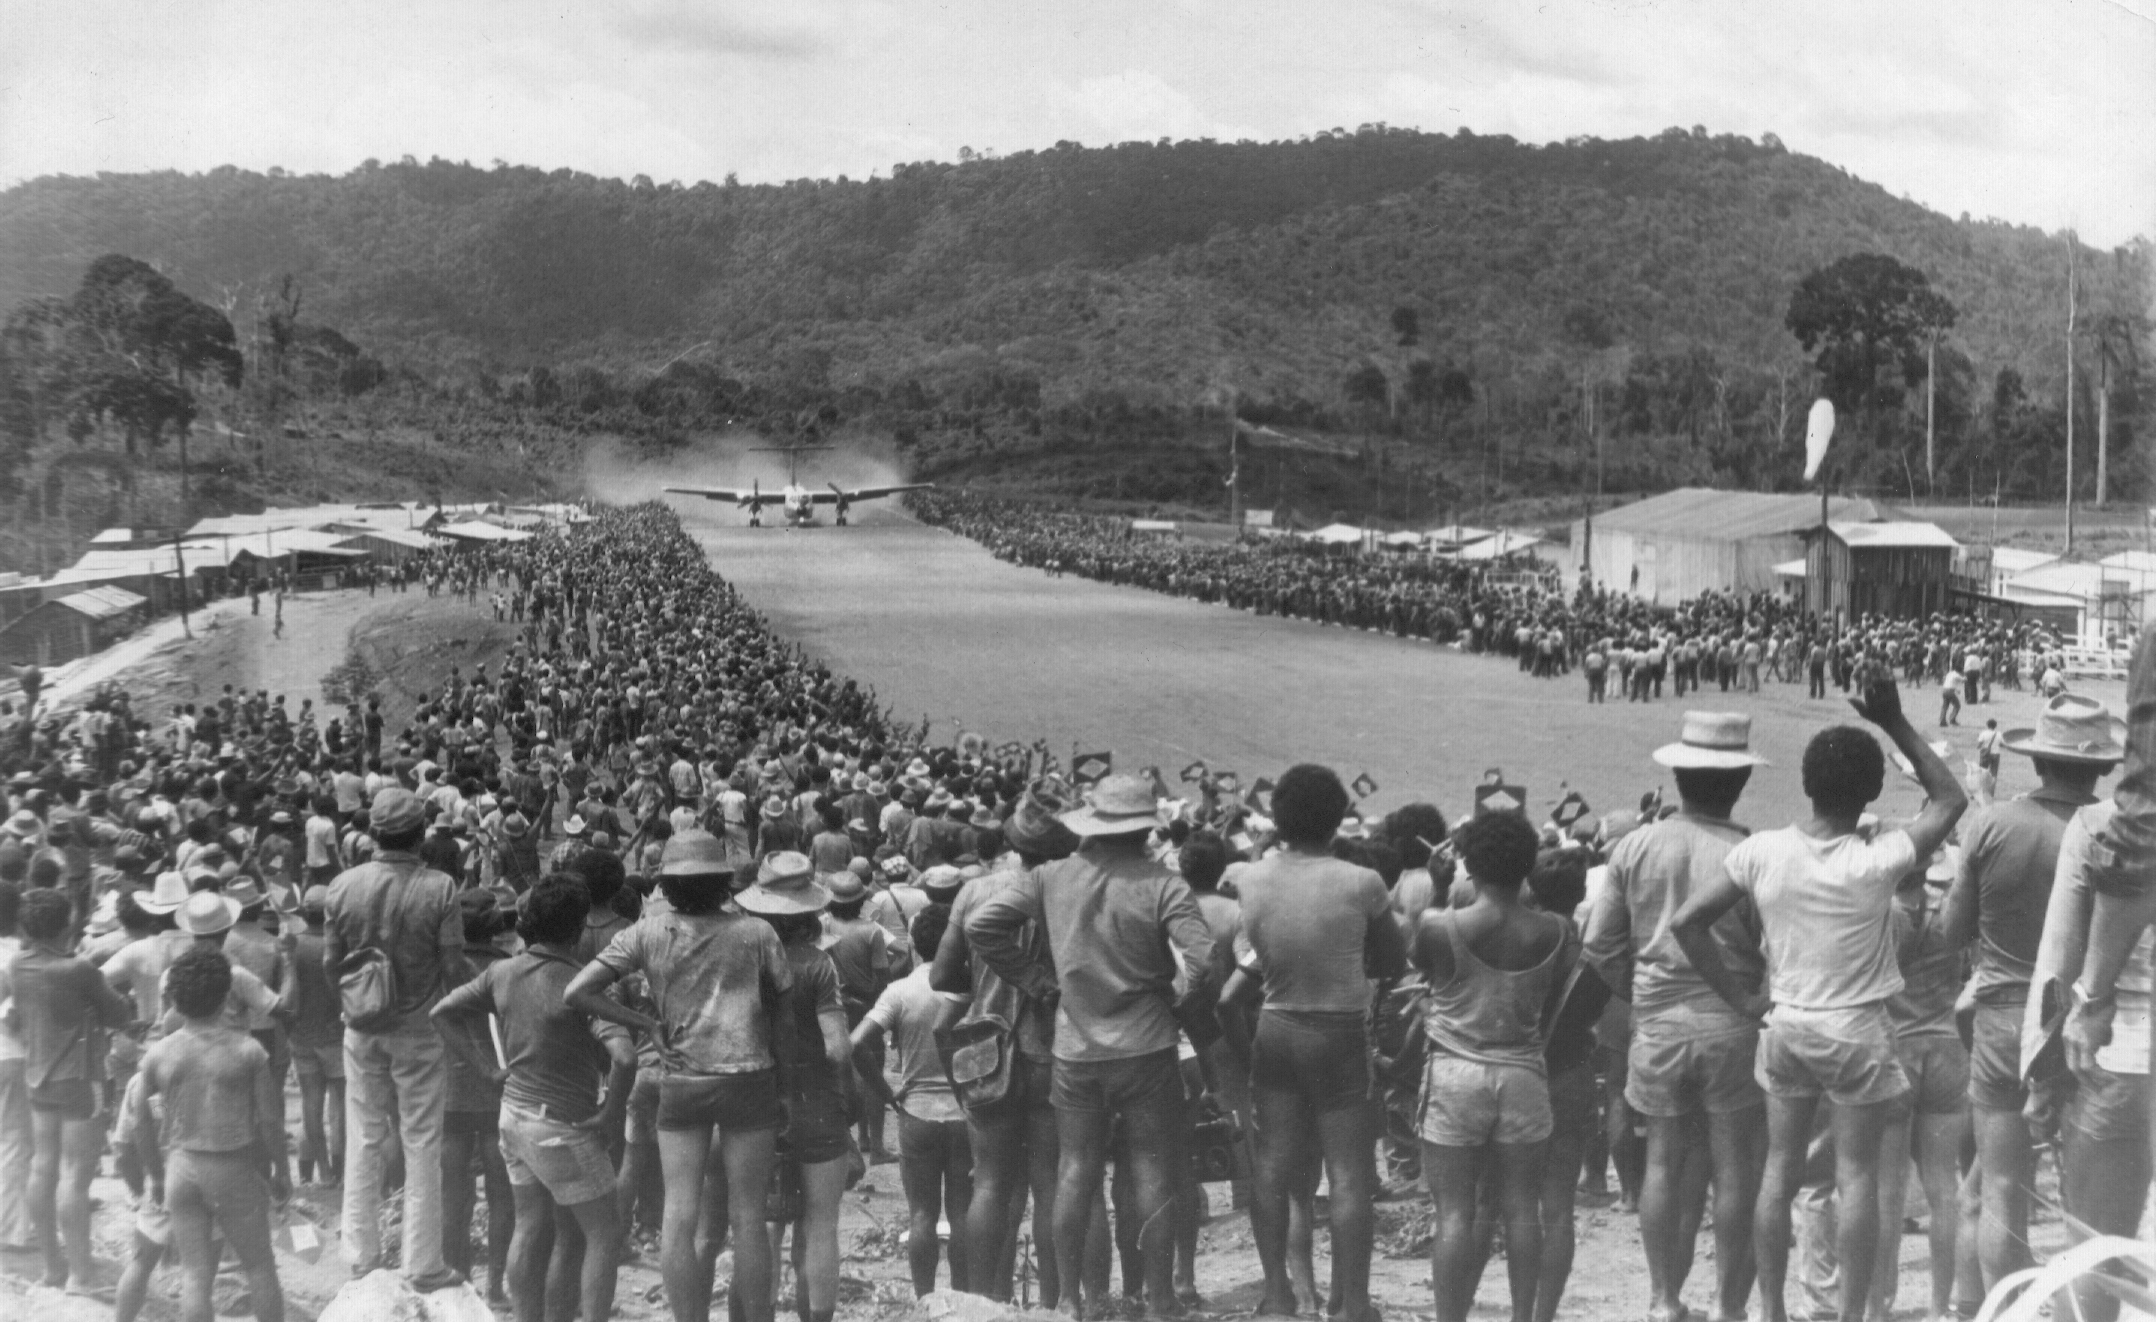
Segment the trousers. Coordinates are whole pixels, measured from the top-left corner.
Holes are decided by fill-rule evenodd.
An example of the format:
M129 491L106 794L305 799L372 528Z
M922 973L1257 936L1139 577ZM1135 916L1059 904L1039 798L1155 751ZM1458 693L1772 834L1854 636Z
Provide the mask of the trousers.
M24 1058L0 1061L0 1245L20 1247L35 1245L38 1241L31 1220L28 1197L33 1152L32 1121Z
M448 1077L445 1048L430 1019L420 1012L390 1031L367 1033L345 1030L346 1103L346 1149L343 1217L346 1251L356 1269L372 1270L381 1265L379 1218L383 1177L391 1143L401 1143L404 1162L404 1213L402 1227L402 1272L413 1280L443 1275L441 1146Z

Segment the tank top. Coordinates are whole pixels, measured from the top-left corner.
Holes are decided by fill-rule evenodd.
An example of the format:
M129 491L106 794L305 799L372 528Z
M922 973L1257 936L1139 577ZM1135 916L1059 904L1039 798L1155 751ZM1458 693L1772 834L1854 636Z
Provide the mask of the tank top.
M1455 970L1447 983L1430 986L1424 1021L1431 1051L1486 1064L1519 1065L1544 1073L1545 1026L1542 1015L1553 991L1578 956L1578 935L1567 922L1565 933L1550 954L1531 968L1515 972L1499 969L1479 959L1459 933L1455 910L1438 912L1450 946Z

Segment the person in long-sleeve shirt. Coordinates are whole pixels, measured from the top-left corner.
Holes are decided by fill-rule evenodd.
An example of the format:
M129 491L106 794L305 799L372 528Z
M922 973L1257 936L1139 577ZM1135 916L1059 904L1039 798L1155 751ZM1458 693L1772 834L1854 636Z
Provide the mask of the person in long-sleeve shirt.
M1091 1204L1105 1166L1112 1122L1122 1117L1137 1185L1137 1218L1146 1227L1146 1287L1155 1307L1173 1310L1171 1225L1157 1214L1173 1196L1172 1174L1184 1159L1185 1102L1177 1060L1178 1008L1174 988L1179 969L1190 989L1185 1003L1203 1006L1213 993L1213 938L1186 881L1148 856L1146 842L1159 817L1154 790L1141 778L1114 775L1097 786L1088 805L1061 820L1085 842L1072 857L1023 873L971 912L964 931L971 947L990 968L1039 1003L1056 1006L1052 1094L1061 1142L1055 1222L1055 1250L1066 1305L1076 1305ZM1022 935L1028 923L1039 923L1047 935L1053 971L1030 958Z

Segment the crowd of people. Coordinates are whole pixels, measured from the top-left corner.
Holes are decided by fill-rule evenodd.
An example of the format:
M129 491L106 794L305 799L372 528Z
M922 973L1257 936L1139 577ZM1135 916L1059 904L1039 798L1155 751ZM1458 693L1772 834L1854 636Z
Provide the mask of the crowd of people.
M769 631L658 505L414 571L518 627L506 658L450 677L398 723L371 697L332 717L243 691L153 717L111 690L66 713L31 708L0 742L9 801L0 842L0 1249L35 1249L47 1284L109 1298L130 1322L167 1257L179 1265L184 1315L207 1319L219 1261L236 1257L258 1318L283 1316L274 1239L294 1182L339 1189L341 1245L356 1277L390 1266L423 1292L471 1280L523 1321L609 1315L620 1262L651 1229L671 1315L703 1322L718 1291L743 1322L772 1318L785 1252L802 1322L836 1311L840 1197L873 1163L898 1163L913 1287L1034 1298L1078 1317L1189 1311L1208 1183L1247 1206L1264 1280L1259 1312L1368 1319L1376 1203L1427 1191L1439 1322L1464 1320L1501 1236L1515 1322L1558 1316L1573 1261L1575 1199L1615 1176L1648 1262L1648 1317L1675 1322L1711 1198L1714 1317L1785 1319L1792 1274L1805 1310L1852 1320L1889 1315L1910 1171L1929 1209L1932 1317L1961 1313L2025 1263L2035 1151L2057 1138L2065 1209L2091 1227L2133 1235L2149 1188L2148 878L2156 873L2156 654L2144 645L2131 685L2132 739L2098 703L2065 693L1995 748L2028 759L2041 788L1977 809L1902 708L1895 655L1867 641L1846 681L1863 722L1820 729L1798 768L1811 814L1778 830L1738 825L1757 768L1746 714L1691 712L1657 754L1681 802L1556 824L1491 810L1453 824L1426 802L1363 824L1333 771L1296 764L1259 800L1202 777L1177 801L1152 777L1074 781L972 736L938 746ZM135 1198L132 1257L110 1281L90 1252L90 1181L108 1158ZM1881 823L1869 811L1888 775L1882 735L1926 791L1915 819ZM1311 1244L1323 1177L1331 1279L1317 1281ZM1734 598L1689 617L1789 622ZM2125 763L2116 809L2097 791Z
M1521 670L1545 679L1581 672L1589 701L1649 701L1706 689L1759 692L1763 682L1806 683L1812 698L1846 695L1862 660L1885 660L1911 687L1927 682L1941 689L1941 724L1957 723L1962 707L1988 700L1993 686L2064 688L2067 662L2058 636L2039 625L1944 612L1921 621L1869 616L1838 622L1823 619L1782 593L1709 591L1676 606L1655 606L1628 591L1581 581L1568 591L1555 568L1523 554L1503 561L1477 561L1318 543L1287 537L1197 542L1135 534L1128 520L1065 512L968 492L932 490L908 494L908 504L921 520L978 541L1006 562L1270 614L1442 643L1516 659Z

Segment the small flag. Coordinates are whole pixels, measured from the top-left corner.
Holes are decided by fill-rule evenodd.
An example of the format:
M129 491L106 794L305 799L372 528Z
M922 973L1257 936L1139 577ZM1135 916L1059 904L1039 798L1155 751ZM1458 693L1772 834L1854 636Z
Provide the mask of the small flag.
M1157 799L1170 800L1173 796L1162 775L1161 769L1157 766L1147 766L1141 773L1151 786Z
M1551 814L1551 821L1561 828L1568 830L1576 823L1590 815L1591 810L1586 800L1577 790L1570 790L1560 801Z
M1268 817L1272 815L1272 800L1275 782L1266 778L1258 778L1244 797L1244 801L1249 808Z
M1238 773L1230 771L1214 775L1213 782L1217 792L1222 796L1231 798L1240 796L1241 785Z
M1061 763L1053 751L1046 746L1045 742L1036 746L1041 758L1041 772L1042 776L1057 775L1061 769Z
M1250 834L1246 832L1239 831L1230 837L1230 844L1239 852L1247 855L1254 852L1254 841Z
M1112 772L1112 752L1099 752L1075 755L1072 765L1072 778L1081 785L1094 785Z
M1486 780L1474 790L1474 816L1501 812L1524 813L1527 802L1527 794L1524 787L1504 783L1501 779Z
M1193 783L1201 781L1205 778L1208 772L1207 764L1200 760L1191 763L1182 770L1179 777L1184 783Z
M1639 810L1642 819L1651 822L1662 806L1663 798L1661 789L1658 787L1643 794L1640 799Z
M1358 799L1369 797L1378 791L1380 785L1366 772L1359 775L1352 783L1352 789Z
M1835 410L1831 401L1820 397L1811 407L1808 418L1806 436L1806 462L1803 479L1808 482L1814 478L1824 459L1836 424Z

